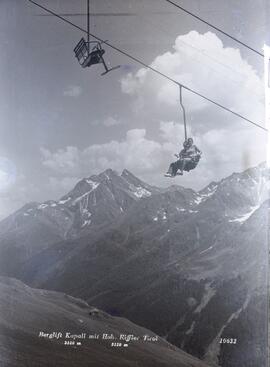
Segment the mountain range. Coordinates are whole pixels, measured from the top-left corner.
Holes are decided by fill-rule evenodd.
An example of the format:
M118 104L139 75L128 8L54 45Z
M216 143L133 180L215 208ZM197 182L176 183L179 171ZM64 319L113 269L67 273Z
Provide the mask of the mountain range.
M268 194L269 172L263 164L240 173L235 173L219 182L213 182L199 192L176 185L166 189L148 185L126 170L119 174L110 169L82 180L68 193L59 200L42 203L29 203L0 223L0 272L2 276L20 279L30 286L63 292L83 299L92 305L114 316L124 317L141 326L151 330L188 353L210 364L225 367L261 367L265 360L267 293L267 268ZM219 343L224 339L236 340L236 345Z

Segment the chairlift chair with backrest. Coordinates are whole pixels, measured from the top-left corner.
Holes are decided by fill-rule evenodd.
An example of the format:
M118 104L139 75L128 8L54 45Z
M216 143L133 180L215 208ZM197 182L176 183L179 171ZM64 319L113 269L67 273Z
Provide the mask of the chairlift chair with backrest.
M84 68L89 67L93 65L102 63L105 69L105 71L100 75L104 75L111 71L119 68L121 66L117 66L110 68L109 69L103 57L104 53L105 55L105 51L102 47L101 42L97 41L86 42L84 38L82 38L74 49L74 52L77 59L80 65Z
M83 37L79 42L74 49L75 56L80 64L83 68L89 67L93 65L102 63L105 69L105 71L100 75L104 75L111 71L116 69L121 66L117 66L109 69L103 57L105 51L102 47L102 43L107 41L90 41L90 0L87 0L87 42Z
M102 48L100 43L96 41L86 42L84 38L82 38L74 49L75 55L79 63L83 68L90 67L90 66L95 64L104 63L103 56L106 50L102 49ZM91 48L91 47L92 45L95 45Z

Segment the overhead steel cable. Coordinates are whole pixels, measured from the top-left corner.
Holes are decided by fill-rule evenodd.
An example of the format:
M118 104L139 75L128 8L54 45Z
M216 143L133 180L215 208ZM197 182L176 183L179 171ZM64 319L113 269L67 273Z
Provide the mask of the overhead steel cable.
M105 44L112 49L120 53L146 68L163 77L175 84L179 87L181 87L192 93L230 113L255 126L265 131L269 131L265 127L260 124L255 122L232 110L215 101L192 89L186 86L174 79L160 71L147 64L139 59L122 50L106 41L91 33L89 33L90 36L94 38L98 41ZM53 11L32 0L27 0L31 3L42 9L48 13L55 16L55 17L60 19L68 24L81 31L88 35L88 33L88 31L77 25Z
M194 18L205 24L221 33L227 37L228 37L239 44L240 44L250 50L263 57L264 57L264 54L255 49L247 44L241 41L235 37L230 34L219 28L207 21L203 19L197 15L184 8L178 4L173 1L169 0L164 0L167 2L176 7L182 11L188 14Z

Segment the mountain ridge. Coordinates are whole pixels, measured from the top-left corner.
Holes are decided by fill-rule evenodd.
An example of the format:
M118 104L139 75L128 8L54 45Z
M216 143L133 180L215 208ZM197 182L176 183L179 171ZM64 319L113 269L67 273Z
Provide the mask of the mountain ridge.
M107 169L98 175L94 174L86 178L81 179L70 192L61 196L59 200L47 200L44 202L31 202L27 203L21 208L16 211L12 214L0 221L0 224L16 214L20 214L24 210L26 211L25 215L27 216L28 212L36 206L40 209L44 209L48 206L55 207L60 204L61 205L68 203L69 197L74 196L76 200L76 194L83 190L83 194L89 195L91 192L96 190L101 183L108 183L109 180L123 178L128 181L128 185L132 185L131 179L138 184L136 185L146 190L133 193L133 197L141 198L150 196L150 194L172 191L188 191L197 194L199 200L198 204L214 194L216 189L234 178L239 179L244 174L248 175L249 173L253 174L257 171L266 171L268 176L270 174L263 163L258 166L249 168L242 172L235 172L219 181L214 181L207 185L202 189L198 191L175 184L169 186L165 188L158 187L149 185L138 178L132 173L126 169L119 173L111 169Z

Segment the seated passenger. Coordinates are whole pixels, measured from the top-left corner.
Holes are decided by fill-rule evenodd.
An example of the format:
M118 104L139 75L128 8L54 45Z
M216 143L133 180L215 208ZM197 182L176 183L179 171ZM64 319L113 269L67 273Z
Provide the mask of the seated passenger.
M184 150L183 148L179 154L180 155L176 155L178 159L176 162L171 163L171 164L167 173L167 176L173 177L177 175L177 171L181 171L178 174L183 175L183 171L190 171L190 170L195 168L197 165L200 159L202 153L201 152L193 143L193 139L192 138L188 138L183 144Z

